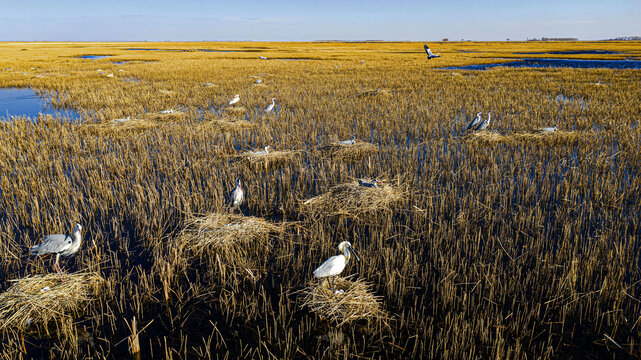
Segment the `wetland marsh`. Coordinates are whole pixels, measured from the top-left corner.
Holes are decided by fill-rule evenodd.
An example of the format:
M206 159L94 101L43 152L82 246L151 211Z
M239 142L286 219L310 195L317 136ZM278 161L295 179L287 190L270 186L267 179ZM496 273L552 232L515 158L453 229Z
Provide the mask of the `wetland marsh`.
M0 317L1 358L120 359L129 357L134 332L143 358L241 358L296 359L336 358L501 359L638 358L641 351L641 71L632 69L572 68L489 68L485 71L439 69L476 66L527 53L574 60L621 60L641 57L640 42L617 42L445 42L429 44L441 57L427 61L421 43L375 42L239 43L0 43L0 88L45 91L52 108L74 110L81 122L60 113L5 118L0 108L0 293L11 293L12 280L52 273L50 260L27 256L28 247L40 242L44 234L69 232L76 223L83 224L83 242L77 255L61 262L67 272L102 280L77 299L79 305L40 322L12 326ZM361 260L349 262L338 283L357 283L377 305L375 315L336 321L313 312L302 292L321 283L311 274L345 240L358 249ZM332 190L377 177L394 195L386 202L353 203L353 191L344 202L331 201ZM469 134L465 129L476 113L493 111L492 122L482 135ZM241 214L229 214L229 196L238 177L246 190ZM285 155L250 161L245 153L268 146ZM359 151L333 151L336 142L354 137L364 146ZM310 199L330 199L325 207L308 208ZM539 135L534 129L558 126L558 133ZM262 112L274 97L273 113ZM269 59L314 59L310 61L278 61ZM228 105L236 93L240 103ZM215 235L225 230L225 242Z

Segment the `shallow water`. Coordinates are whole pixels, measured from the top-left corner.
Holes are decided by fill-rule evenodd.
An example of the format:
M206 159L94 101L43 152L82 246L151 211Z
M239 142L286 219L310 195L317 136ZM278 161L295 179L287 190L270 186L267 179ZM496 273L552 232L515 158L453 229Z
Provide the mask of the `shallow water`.
M94 60L101 59L113 56L114 55L81 55L83 56L78 56L75 58L87 59Z
M456 67L450 67L438 68L444 70L486 70L490 68L499 67L532 68L581 68L585 69L594 68L617 69L641 69L641 61L633 60L589 60L567 59L548 59L540 58L538 59L514 59L516 60L501 63L472 65Z
M14 117L23 117L36 118L40 115L50 115L56 117L64 117L71 120L76 120L80 119L80 114L70 109L55 109L52 105L45 97L41 96L35 91L29 88L0 88L0 120L4 121L9 120Z
M622 53L613 51L605 50L569 50L565 51L560 51L538 52L518 52L513 54L554 54L573 55L596 54L624 54Z

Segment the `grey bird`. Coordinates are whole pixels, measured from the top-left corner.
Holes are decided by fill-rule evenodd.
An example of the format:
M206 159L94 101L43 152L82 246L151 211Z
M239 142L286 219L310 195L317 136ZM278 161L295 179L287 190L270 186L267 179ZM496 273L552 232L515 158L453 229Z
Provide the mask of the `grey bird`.
M424 49L428 57L428 60L431 60L429 59L440 57L440 53L434 54L432 52L426 44L424 44Z
M478 125L480 123L482 114L483 113L479 112L475 115L477 116L471 121L467 127L468 130L472 129Z
M546 127L538 129L539 132L544 133L550 133L558 131L558 126L553 126L555 127Z
M363 179L359 179L359 185L365 187L374 188L378 188L378 186L382 183L377 179L375 179L371 182L364 181Z
M241 210L240 209L240 205L241 206L244 200L244 192L241 185L241 181L240 179L236 179L236 186L234 190L232 191L231 196L231 200L232 212L237 209Z
M262 82L262 78L257 79L255 82L254 80L254 84L261 84Z
M81 224L76 224L72 234L72 236L60 234L46 235L43 242L30 248L30 253L42 256L48 254L56 254L56 258L54 268L58 274L62 273L59 263L59 259L61 255L67 257L73 255L79 250L82 240L81 234L82 228Z
M481 131L487 129L487 128L490 124L491 119L491 115L492 111L489 111L488 114L488 118L484 120L476 127L475 131Z
M343 271L347 263L349 262L351 253L353 253L357 260L361 260L360 259L357 253L353 248L350 242L344 241L339 244L338 248L343 254L333 256L328 259L315 270L314 269L313 275L317 278L330 277L331 288L334 289L334 284L333 279Z
M353 145L356 141L356 136L353 136L352 138L348 140L340 141L337 143L340 145Z

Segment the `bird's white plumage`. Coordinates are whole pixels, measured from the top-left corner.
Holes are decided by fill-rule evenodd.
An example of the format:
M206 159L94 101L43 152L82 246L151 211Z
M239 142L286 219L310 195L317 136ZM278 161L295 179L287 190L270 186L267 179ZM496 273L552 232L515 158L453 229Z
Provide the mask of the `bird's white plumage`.
M240 99L240 98L238 94L229 102L229 105L232 105L238 103Z
M272 103L265 109L265 113L270 113L273 109L275 105L275 98L272 98Z
M244 199L244 192L241 186L241 184L240 179L236 179L236 186L231 195L232 209L232 210L239 209Z
M339 244L338 249L344 253L342 254L333 256L328 259L316 269L313 273L314 277L319 278L339 275L344 269L346 265L350 259L350 251L352 248L351 243L344 241Z
M173 107L167 110L163 110L159 112L162 114L170 114L174 113L174 111Z
M440 53L434 54L432 52L426 44L424 46L424 50L425 50L428 56L428 60L433 58L440 57Z
M351 139L347 140L339 141L339 144L342 145L353 145L356 141L356 136L353 136Z
M378 188L378 185L382 183L377 179L372 180L372 182L369 182L362 179L359 179L359 185L365 187L374 188Z
M488 118L484 120L476 127L475 131L481 131L487 129L488 125L489 126L491 119L491 115L492 111L489 111L488 114Z
M269 150L270 146L265 146L264 150L258 151L254 151L250 153L253 155L267 155L269 154Z
M475 127L480 123L482 114L483 113L479 112L476 115L476 116L469 124L467 128L469 131L469 129L473 129Z
M77 223L72 234L73 238L68 235L59 234L51 235L46 235L43 242L30 248L30 253L40 255L51 254L60 254L66 256L68 256L78 251L80 245L82 240L81 234L82 226Z

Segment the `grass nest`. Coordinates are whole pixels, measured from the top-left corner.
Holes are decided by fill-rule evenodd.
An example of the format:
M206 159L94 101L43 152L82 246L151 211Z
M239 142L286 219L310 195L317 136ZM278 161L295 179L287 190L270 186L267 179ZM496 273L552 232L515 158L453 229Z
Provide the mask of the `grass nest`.
M371 285L360 279L353 281L343 278L337 277L335 280L336 289L342 290L342 293L337 293L329 287L328 281L326 279L315 285L310 286L299 291L303 298L302 307L307 307L322 318L341 326L348 323L359 320L363 320L380 322L388 319L387 313L382 309L381 302L381 297L375 295Z
M574 145L578 144L581 137L581 133L574 131L566 131L544 132L539 130L535 130L531 132L523 132L503 135L503 134L485 131L471 133L465 136L465 140L469 142L473 142L491 145L498 143L510 144L525 143L531 143L550 146L558 145L562 146L569 145Z
M240 106L236 106L234 107L230 107L226 109L225 110L226 113L231 115L233 116L244 115L247 111L245 107Z
M341 144L338 141L327 144L320 147L320 151L327 154L332 157L339 158L345 160L358 160L365 156L375 153L379 150L377 146L368 142L360 141L356 140L355 144L347 145Z
M252 165L272 165L289 161L295 158L302 152L298 150L293 150L271 151L271 150L267 153L262 153L254 151L247 151L240 155L245 160Z
M82 127L88 133L95 136L106 135L125 134L129 133L133 134L137 134L148 130L157 128L160 124L156 121L149 119L125 118L127 119L117 119L97 124L87 124Z
M274 224L261 218L222 213L214 213L190 220L182 233L180 245L189 255L201 258L213 257L216 261L236 267L238 266L246 268L251 267L250 261L257 254L259 249L268 247L270 237L276 234L281 234L290 223L282 223Z
M335 185L327 192L304 201L302 205L303 212L333 216L344 215L358 217L392 209L398 203L402 200L405 192L397 187L387 184L383 184L377 187L365 187L356 182Z
M363 91L356 96L361 97L370 97L385 96L389 96L393 95L391 90L376 88L378 89L374 89Z
M222 131L242 131L253 128L257 125L255 124L243 119L235 118L221 118L200 122L199 127L204 130L205 129L214 129Z
M96 273L84 272L72 274L63 274L61 279L57 274L37 275L9 281L14 282L4 293L0 294L0 330L12 329L17 330L24 330L33 325L45 325L52 320L60 320L71 317L71 313L79 312L81 306L93 298L105 280Z

